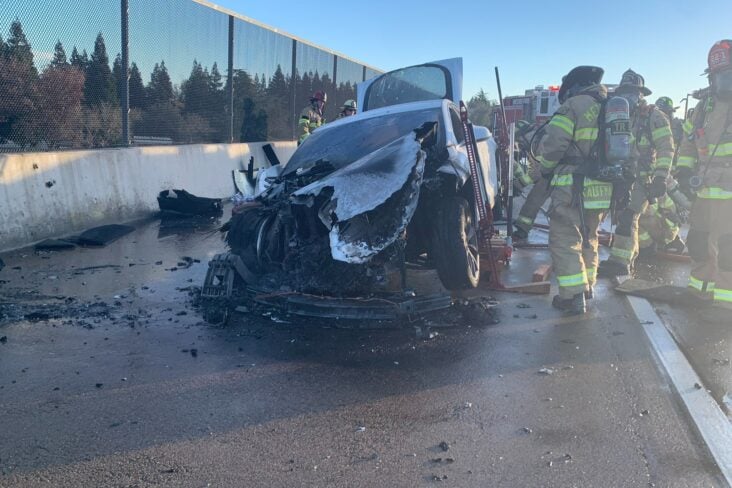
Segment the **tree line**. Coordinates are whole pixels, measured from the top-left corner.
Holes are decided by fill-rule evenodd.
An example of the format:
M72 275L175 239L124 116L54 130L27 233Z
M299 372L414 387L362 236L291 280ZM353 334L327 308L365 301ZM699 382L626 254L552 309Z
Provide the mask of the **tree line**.
M69 57L60 40L56 43L52 59L41 72L35 67L33 50L18 19L11 24L7 41L0 36L0 144L13 144L26 148L85 148L115 146L122 143L120 100L125 75L120 54L110 63L102 33L98 34L91 54L74 46ZM173 84L164 60L155 65L146 84L135 61L130 64L129 77L130 130L133 135L165 137L177 143L229 142L229 80L221 74L216 62L209 68L194 60L189 77L178 86ZM233 70L234 91L233 110L234 137L242 142L291 139L295 136L296 118L314 91L321 90L328 92L330 102L326 108L326 119L335 119L340 103L355 96L355 86L348 82L335 86L329 75L310 72L285 74L279 65L270 78L257 74L253 76L245 70ZM293 85L295 98L295 107L292 100Z

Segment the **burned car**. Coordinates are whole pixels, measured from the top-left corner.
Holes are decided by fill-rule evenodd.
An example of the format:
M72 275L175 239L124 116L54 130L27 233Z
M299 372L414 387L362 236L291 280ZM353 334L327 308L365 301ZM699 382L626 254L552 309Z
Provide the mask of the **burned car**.
M333 122L313 131L287 163L261 170L254 185L254 197L234 208L228 227L227 242L237 261L237 268L247 285L261 291L287 291L339 297L372 296L382 291L404 291L407 266L435 268L444 287L453 290L477 287L480 277L476 199L475 192L478 187L483 200L492 206L495 186L494 155L495 145L486 127L473 128L479 159L476 175L471 173L459 109L454 100L459 100L463 61L459 58L415 66L389 72L358 85L360 114ZM478 178L478 186L473 185L472 178Z

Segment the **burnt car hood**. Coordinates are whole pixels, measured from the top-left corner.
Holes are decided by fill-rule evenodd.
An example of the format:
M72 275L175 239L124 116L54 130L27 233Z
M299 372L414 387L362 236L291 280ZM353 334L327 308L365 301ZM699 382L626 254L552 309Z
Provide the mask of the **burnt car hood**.
M329 230L331 255L334 260L351 263L364 263L393 243L404 232L416 209L425 166L426 152L421 148L424 131L434 131L435 124L425 124L428 128L411 132L310 184L294 192L291 197L291 202L297 205L318 206L318 217Z

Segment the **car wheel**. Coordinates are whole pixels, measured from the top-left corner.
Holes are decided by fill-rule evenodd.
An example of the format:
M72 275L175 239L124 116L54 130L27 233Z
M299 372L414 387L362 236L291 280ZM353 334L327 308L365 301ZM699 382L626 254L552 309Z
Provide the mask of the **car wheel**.
M459 197L452 197L443 201L437 211L437 217L433 231L432 244L433 260L441 282L449 290L463 290L477 287L480 278L478 236L478 229L473 217L473 213L467 201Z

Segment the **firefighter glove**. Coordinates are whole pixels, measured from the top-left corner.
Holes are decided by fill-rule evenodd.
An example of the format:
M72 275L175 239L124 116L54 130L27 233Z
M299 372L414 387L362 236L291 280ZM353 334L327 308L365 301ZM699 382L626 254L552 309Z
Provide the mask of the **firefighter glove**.
M667 189L666 184L666 178L662 176L655 176L652 181L648 188L648 193L649 197L654 198L658 198L664 195Z

